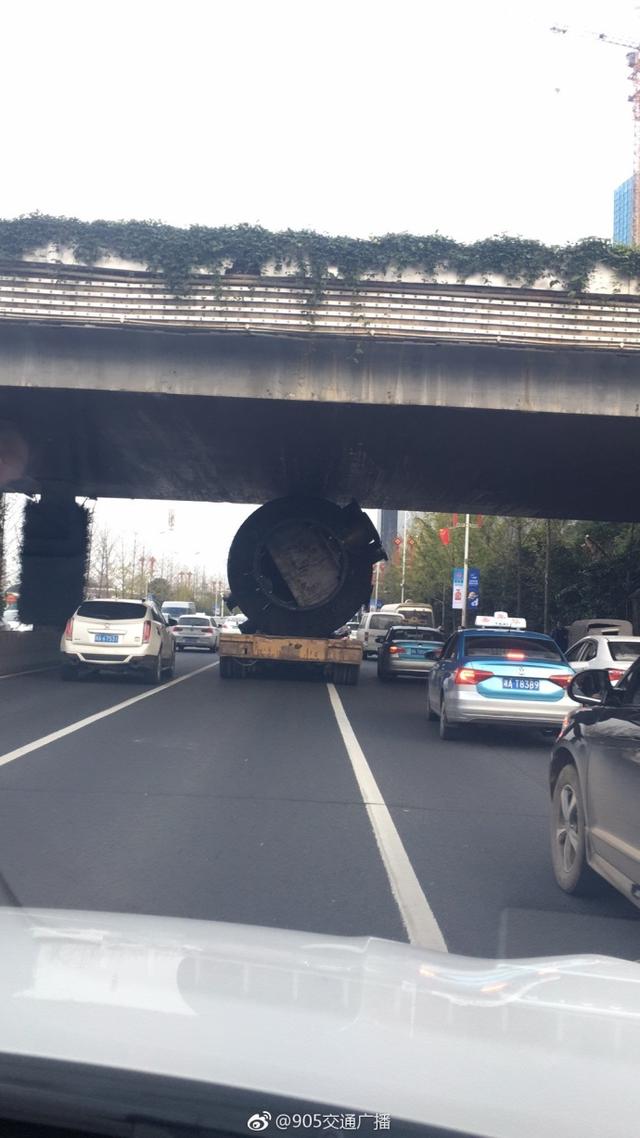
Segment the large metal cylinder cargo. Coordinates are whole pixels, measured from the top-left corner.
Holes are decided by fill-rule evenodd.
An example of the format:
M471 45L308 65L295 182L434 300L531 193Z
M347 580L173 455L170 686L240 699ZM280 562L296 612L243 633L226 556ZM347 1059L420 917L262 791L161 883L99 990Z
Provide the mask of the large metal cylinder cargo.
M361 607L370 604L373 564L386 558L376 527L355 501L343 508L328 500L297 496L272 500L254 512L239 529L230 548L227 571L230 589L229 606L240 608L248 618L242 632L272 635L329 637Z

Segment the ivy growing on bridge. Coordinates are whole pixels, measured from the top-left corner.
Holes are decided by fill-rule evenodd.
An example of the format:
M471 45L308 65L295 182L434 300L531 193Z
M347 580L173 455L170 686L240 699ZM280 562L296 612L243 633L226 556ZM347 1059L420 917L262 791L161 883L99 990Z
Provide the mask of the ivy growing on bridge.
M225 272L259 275L269 262L313 283L319 292L334 268L349 284L390 270L414 269L430 281L438 270L453 272L461 283L478 274L485 278L498 273L514 284L529 286L542 276L568 291L580 293L586 289L591 272L600 264L610 268L620 279L640 279L640 249L614 245L605 239L589 238L570 245L551 246L518 237L497 236L465 245L439 234L423 236L400 233L364 239L326 235L307 230L274 232L246 224L217 227L194 225L184 229L153 221L85 221L36 213L0 221L0 258L14 259L51 245L71 249L78 263L90 265L108 254L143 264L148 270L163 273L173 292L187 292L191 273L198 269L219 277Z

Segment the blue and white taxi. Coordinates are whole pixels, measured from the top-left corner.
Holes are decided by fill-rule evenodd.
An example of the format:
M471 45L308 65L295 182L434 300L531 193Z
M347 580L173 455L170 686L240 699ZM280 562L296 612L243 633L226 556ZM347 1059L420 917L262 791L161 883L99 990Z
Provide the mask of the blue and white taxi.
M427 682L427 709L430 720L439 719L441 739L451 738L462 725L477 723L490 723L542 728L560 728L565 716L578 706L568 697L566 689L574 673L562 651L550 636L527 630L524 618L512 618L502 611L491 616L477 616L475 627L458 629L434 657L436 661Z

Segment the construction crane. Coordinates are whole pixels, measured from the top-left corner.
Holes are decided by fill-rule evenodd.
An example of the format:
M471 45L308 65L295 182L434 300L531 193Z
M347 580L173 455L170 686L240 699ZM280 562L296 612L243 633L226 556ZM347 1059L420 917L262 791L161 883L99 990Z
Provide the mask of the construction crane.
M629 69L629 76L633 89L629 98L632 108L634 126L633 143L633 202L632 225L632 242L634 246L640 246L640 44L614 38L606 34L589 31L574 31L566 26L553 26L550 31L564 35L570 33L589 38L593 38L610 45L628 49L626 58Z

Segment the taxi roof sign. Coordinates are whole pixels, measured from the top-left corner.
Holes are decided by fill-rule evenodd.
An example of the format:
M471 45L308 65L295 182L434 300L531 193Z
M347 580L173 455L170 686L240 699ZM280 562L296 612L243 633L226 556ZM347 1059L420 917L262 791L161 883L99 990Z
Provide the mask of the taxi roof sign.
M526 629L526 619L523 618L511 617L505 612L494 612L493 616L476 616L475 621L476 627L514 629Z

